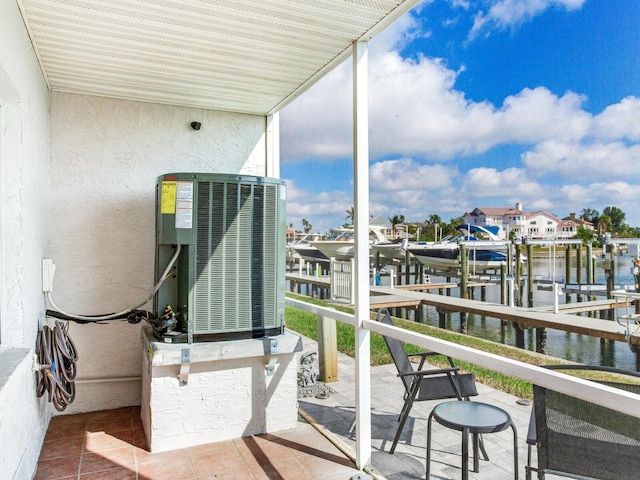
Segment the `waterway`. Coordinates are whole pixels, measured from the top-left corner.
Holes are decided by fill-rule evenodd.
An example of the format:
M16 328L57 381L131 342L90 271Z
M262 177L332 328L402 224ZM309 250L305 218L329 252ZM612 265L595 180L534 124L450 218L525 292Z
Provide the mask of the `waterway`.
M547 329L547 351L549 355L585 364L612 366L634 370L636 369L636 357L627 344L621 342L607 341L585 335ZM514 346L516 342L515 327L509 322L502 323L499 319L469 314L467 318L467 328L470 335ZM554 280L564 284L565 268L565 258L558 259L534 259L534 277L546 280ZM615 264L615 285L634 285L634 280L631 270L632 265L630 256L618 255ZM534 306L553 305L553 292L544 290L534 290L533 301ZM440 319L434 307L423 306L423 322L437 327ZM460 328L460 314L449 314L446 318L446 328L458 332ZM525 348L535 352L535 329L527 329L525 333ZM500 293L498 288L487 287L486 300L490 302L500 302ZM596 261L596 283L605 284L606 280L600 257ZM434 283L445 281L445 278L432 277L430 281ZM565 303L565 294L559 296L559 303ZM576 282L575 265L572 270L573 282ZM459 291L452 290L452 295L459 295ZM571 301L577 301L574 294ZM584 271L581 278L586 279Z
M585 364L611 366L633 370L636 370L636 357L626 343L602 340L585 335L547 329L547 351L549 355ZM514 325L495 318L469 314L467 318L467 333L473 336L513 346L517 345ZM533 258L533 270L534 278L542 280L555 281L561 284L565 284L565 261L563 257L555 258L550 255L546 258ZM631 256L623 255L616 256L614 273L616 286L633 286L634 280L631 270L632 266ZM553 293L549 290L536 289L533 293L533 306L553 306ZM434 326L439 326L439 316L434 306L426 306L422 307L422 322ZM452 313L446 315L446 328L453 331L460 331L460 313ZM486 287L486 302L500 303L500 289L498 285ZM596 256L596 284L606 285L606 278L602 264L603 258ZM525 333L525 349L535 351L535 329L527 329ZM431 283L440 283L448 280L444 277L430 276ZM570 283L577 283L574 257L571 273L572 277ZM382 276L380 286L390 285L390 276ZM450 289L450 295L459 297L459 289ZM582 282L586 284L586 270L583 264ZM311 290L305 286L302 290L303 294L311 295ZM565 294L560 294L558 303L565 303ZM480 299L480 293L476 292L476 299ZM573 294L570 301L577 301ZM412 278L409 283L416 283ZM409 312L411 319L414 312ZM601 299L606 297L597 296Z

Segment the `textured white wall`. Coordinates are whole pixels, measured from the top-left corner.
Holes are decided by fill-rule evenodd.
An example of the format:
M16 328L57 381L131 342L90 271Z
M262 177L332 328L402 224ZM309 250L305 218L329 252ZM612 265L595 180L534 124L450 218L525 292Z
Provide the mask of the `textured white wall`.
M77 314L98 314L123 311L145 299L153 285L155 236L155 179L162 174L172 172L205 172L265 175L265 121L263 117L60 93L53 92L51 106L51 238L48 254L57 266L52 298L60 309ZM140 326L117 321L98 325L71 324L70 334L79 350L78 379L88 379L140 376ZM78 382L78 397L65 413L105 409L140 403L140 381L127 381L104 384ZM193 121L202 122L201 130L195 132L189 125Z
M51 410L44 399L36 399L34 377L31 369L31 357L39 324L44 321L44 305L41 287L40 262L46 247L48 230L49 100L48 92L15 0L0 0L0 194L1 198L0 241L0 324L1 332L0 359L0 431L0 475L4 478L32 478Z
M153 452L173 449L295 428L297 424L297 367L296 354L302 347L300 339L297 335L288 333L277 336L278 354L265 358L265 339L252 339L194 344L189 348L191 361L185 384L180 384L182 344L170 345L155 341L152 331L147 326L142 336L143 389L141 414L149 447ZM267 373L267 361L273 368L272 374Z

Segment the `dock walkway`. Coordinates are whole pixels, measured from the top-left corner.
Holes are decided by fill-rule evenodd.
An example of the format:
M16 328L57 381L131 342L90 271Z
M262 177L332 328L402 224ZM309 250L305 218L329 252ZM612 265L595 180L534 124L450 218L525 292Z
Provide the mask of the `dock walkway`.
M441 290L460 287L457 283L448 282L416 285L400 285L393 287L370 286L370 303L371 309L388 308L405 308L416 309L423 305L429 305L446 312L463 312L490 317L519 324L522 328L547 328L586 335L603 339L628 343L633 347L640 346L640 332L629 332L626 328L615 321L576 315L578 313L607 310L629 306L628 302L612 299L603 299L558 305L558 313L554 313L554 306L517 307L438 294L427 292L431 290ZM297 274L287 273L287 280L314 285L320 288L329 289L330 285L329 277L301 276ZM487 286L487 282L472 282L469 286Z
M568 313L572 306L574 311L583 311L621 307L627 305L614 299L608 300L599 300L563 306L559 313L555 313L547 307L514 307L493 303L459 298L429 293L416 292L404 289L396 289L385 287L371 287L371 292L380 295L391 294L409 297L424 304L448 311L464 312L491 317L520 324L527 327L550 328L558 330L588 335L599 338L617 341L628 342L633 345L640 345L640 335L628 335L626 328L613 321L573 315Z

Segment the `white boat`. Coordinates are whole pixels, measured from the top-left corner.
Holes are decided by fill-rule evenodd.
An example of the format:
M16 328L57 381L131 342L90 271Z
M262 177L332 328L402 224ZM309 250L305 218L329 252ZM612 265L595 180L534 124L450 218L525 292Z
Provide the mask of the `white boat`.
M323 240L311 241L310 244L315 247L321 252L329 258L333 258L337 260L347 260L353 258L355 247L354 232L353 228L336 229L344 231L339 236L331 240ZM385 227L373 225L369 225L369 244L373 245L377 243L390 243L382 231Z
M495 270L508 261L508 253L510 242L500 227L488 226L462 225L457 227L463 234L461 236L436 242L421 242L406 244L404 248L414 256L421 263L432 270L441 271L452 271L460 269L460 245L464 243L469 257L469 268L471 272Z
M402 242L398 241L394 241L392 242L386 242L375 243L371 245L371 249L373 254L379 254L381 258L390 261L404 261L406 258L406 251L404 247Z
M294 242L290 243L287 247L287 255L290 261L298 261L302 259L307 262L328 262L330 259L309 242L320 239L322 235L318 233L308 233L299 238Z

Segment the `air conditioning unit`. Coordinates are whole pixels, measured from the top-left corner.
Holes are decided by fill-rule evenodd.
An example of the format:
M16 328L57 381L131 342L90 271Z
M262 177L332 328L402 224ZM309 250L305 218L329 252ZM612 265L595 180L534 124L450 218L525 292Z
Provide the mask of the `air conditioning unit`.
M177 327L167 332L157 329L156 336L169 343L185 343L261 337L282 334L284 329L285 258L285 211L286 189L284 182L278 179L230 174L173 173L160 176L156 183L156 282L160 281L172 259L176 258L165 281L160 286L155 297L154 309L160 315L168 309L176 313Z

